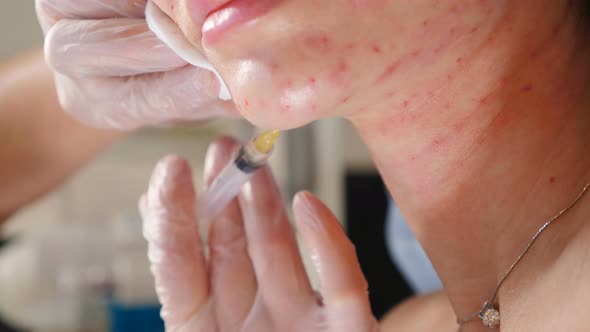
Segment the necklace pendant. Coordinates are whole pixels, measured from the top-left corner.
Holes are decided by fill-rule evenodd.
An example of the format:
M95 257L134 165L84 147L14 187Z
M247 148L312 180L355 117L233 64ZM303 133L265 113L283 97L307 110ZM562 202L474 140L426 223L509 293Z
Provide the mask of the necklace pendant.
M495 308L494 308L493 304L488 302L480 312L479 316L482 320L483 325L489 328L496 328L500 327L500 315L499 311Z

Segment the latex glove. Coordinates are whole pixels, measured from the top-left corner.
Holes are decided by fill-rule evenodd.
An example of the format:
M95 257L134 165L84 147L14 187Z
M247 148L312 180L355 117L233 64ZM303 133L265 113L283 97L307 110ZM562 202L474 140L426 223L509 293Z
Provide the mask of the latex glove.
M148 28L145 18L146 0L36 0L37 14L45 35L45 49L46 61L54 71L59 98L64 109L84 122L94 126L124 129L131 129L148 125L156 125L189 120L203 120L221 116L238 116L232 101L219 100L220 83L213 72L189 65L161 41Z
M177 157L166 157L156 168L147 194L141 199L140 206L144 222L144 235L149 243L149 257L156 282L156 288L163 307L162 314L167 331L208 332L277 332L373 332L378 331L378 325L370 310L366 282L359 265L354 248L334 216L319 200L309 193L301 193L296 196L294 204L296 227L310 253L321 284L319 293L312 290L299 253L294 234L282 204L279 191L268 168L259 170L238 196L212 224L209 240L209 257L205 256L198 232L198 227L194 208L195 196L189 164ZM227 161L236 144L233 140L223 139L212 146L208 153L206 165L206 181L210 182Z

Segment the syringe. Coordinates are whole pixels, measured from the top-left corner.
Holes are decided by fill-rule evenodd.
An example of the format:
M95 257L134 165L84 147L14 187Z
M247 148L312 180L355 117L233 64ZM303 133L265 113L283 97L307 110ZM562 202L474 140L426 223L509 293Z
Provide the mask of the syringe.
M208 232L208 226L212 219L218 215L227 206L231 200L237 196L241 188L252 176L257 169L264 165L272 153L274 145L280 135L280 131L272 130L274 131L266 131L252 139L241 148L236 156L220 173L206 190L200 194L196 204L196 211L199 222L205 227L205 232Z

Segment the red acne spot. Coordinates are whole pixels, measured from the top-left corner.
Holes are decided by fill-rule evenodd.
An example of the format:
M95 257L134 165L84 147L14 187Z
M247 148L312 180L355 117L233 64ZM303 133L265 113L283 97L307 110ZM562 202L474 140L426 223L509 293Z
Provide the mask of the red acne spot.
M328 51L330 47L330 41L326 33L316 33L315 34L311 34L305 37L304 40L304 45L310 49L314 50L315 51Z
M409 103L409 100L404 100L401 105L405 108L408 107Z
M412 58L413 57L417 57L421 52L421 50L419 49L417 49L415 50L411 53Z
M358 112L362 112L361 113L366 111L368 109L366 107L362 107L358 109Z
M548 62L544 64L544 66L546 70L550 70L553 66L552 67L552 63Z
M350 98L350 96L346 96L348 97L345 97L340 100L340 104L343 104L347 103Z
M289 104L284 103L280 105L280 107L281 111L286 112L290 111L291 107Z
M450 102L449 104L448 102L444 104L443 107L445 110L449 110L450 108Z
M357 48L355 47L357 47L355 43L349 43L345 45L345 49L348 50L352 50Z
M479 28L480 27L473 27L471 30L472 33L476 32Z
M279 89L282 90L290 89L293 88L293 81L291 80L289 80L279 85Z
M313 112L317 110L318 108L316 104L312 104L311 107L311 111Z
M449 31L451 35L454 35L456 31L456 28L454 27L449 30Z
M248 100L246 98L244 101L244 105L247 107L249 107L250 104Z
M408 119L408 118L407 114L401 114L398 119L398 122L401 124L405 123Z
M452 81L453 79L453 77L450 73L449 75L448 73L447 78L448 81Z
M411 161L415 161L417 159L417 155L413 154L411 156L410 154L410 159Z
M432 91L428 91L427 95L428 95L429 98L433 98L434 96L434 92Z
M440 150L442 146L445 142L445 140L443 137L439 136L433 139L431 143L431 149L435 151L436 151Z
M465 126L465 121L461 121L457 123L453 126L455 132L460 133L464 130Z
M444 44L440 44L439 46L434 49L433 50L434 53L437 54L441 51L446 47Z
M480 98L479 103L483 105L486 105L488 101L488 97L487 96L483 96L485 97Z
M338 64L337 71L343 72L347 70L348 68L348 66L346 62L344 61L342 61Z
M549 178L549 182L551 183L555 183L556 179L556 178L552 176L552 177Z
M425 21L422 21L421 25L424 27L426 27L428 24L428 20L423 20Z
M532 83L528 83L522 87L521 91L526 92L530 92L532 89L533 88Z
M175 9L175 4L173 1L170 6L171 12L173 13Z
M487 38L487 42L490 43L494 41L494 37L490 36Z
M460 57L456 59L456 63L458 63L458 64L462 63L463 59L464 58Z
M460 168L460 169L464 168L465 164L465 160L459 160L458 163L458 168Z
M373 52L378 54L382 52L381 47L377 45L373 45L371 49L372 49Z
M280 67L280 65L276 63L273 63L269 66L271 66L271 71L273 72L277 71Z
M373 2L374 1L368 0L349 0L352 5L352 6L357 7L363 7L367 6Z
M401 62L399 60L395 62L387 67L383 73L381 74L377 80L377 82L381 82L387 79L392 76L395 71L397 70L400 65Z
M313 87L315 87L315 86L317 82L317 81L315 77L310 77L308 80L308 84Z
M538 55L537 51L532 51L530 54L530 58L534 59L534 57L535 59Z
M336 67L332 72L330 75L332 81L337 85L343 85L347 83L347 78L348 64L344 61L340 61Z

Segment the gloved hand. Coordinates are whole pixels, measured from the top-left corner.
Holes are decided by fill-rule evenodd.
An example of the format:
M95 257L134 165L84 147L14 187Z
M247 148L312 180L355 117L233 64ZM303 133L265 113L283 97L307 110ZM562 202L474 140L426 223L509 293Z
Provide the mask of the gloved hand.
M319 294L312 289L298 251L294 234L282 204L278 189L268 168L259 170L238 196L212 224L207 258L200 240L194 207L195 195L189 164L177 157L166 157L156 168L147 194L142 197L140 207L144 221L144 235L149 243L149 257L156 282L156 288L163 307L162 314L167 331L208 332L218 331L263 332L377 332L378 325L370 310L366 282L359 266L354 249L334 216L319 200L309 193L301 193L296 196L293 206L297 230L310 253L321 283ZM227 161L236 144L233 140L223 139L212 146L208 153L206 165L206 181L210 183Z
M188 120L202 120L223 116L238 116L233 102L218 99L220 83L211 71L189 65L171 50L148 29L144 13L147 0L36 0L36 8L39 21L46 35L45 42L46 61L55 72L56 83L60 101L65 110L85 122L94 126L123 129L131 129L148 125L156 125Z

